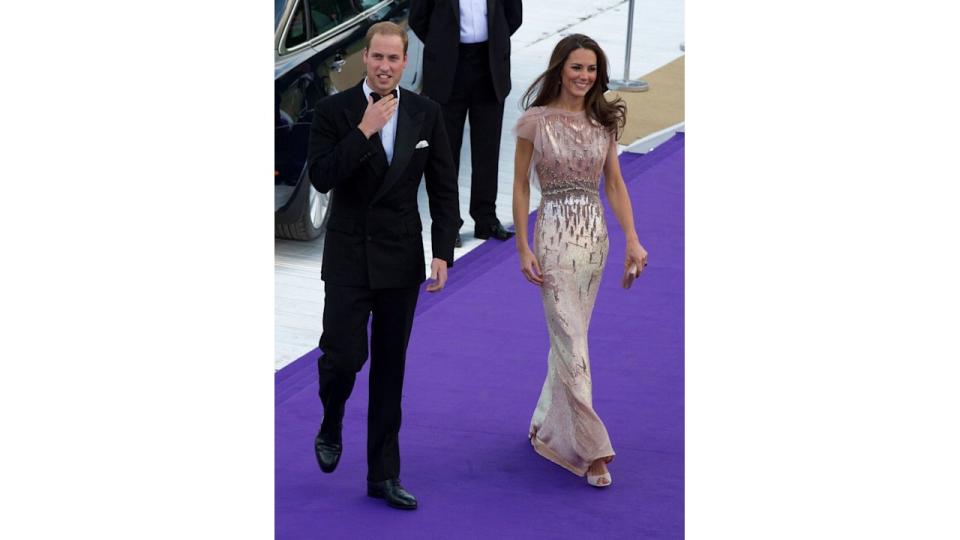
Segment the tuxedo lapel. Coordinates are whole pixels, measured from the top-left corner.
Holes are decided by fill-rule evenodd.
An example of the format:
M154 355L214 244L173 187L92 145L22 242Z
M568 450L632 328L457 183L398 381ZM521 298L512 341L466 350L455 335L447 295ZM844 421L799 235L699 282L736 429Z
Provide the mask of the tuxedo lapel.
M415 110L410 105L411 100L410 94L404 95L400 101L400 105L397 110L397 127L392 161L387 171L383 182L373 197L373 203L377 200L391 188L404 172L413 154L424 116L424 112Z
M454 21L459 25L460 14L459 9L459 0L449 0L452 7L454 16Z
M344 111L349 123L354 126L359 125L367 105L367 101L363 89L363 80L361 82L347 91L352 93L350 100L350 104L349 108L345 108Z

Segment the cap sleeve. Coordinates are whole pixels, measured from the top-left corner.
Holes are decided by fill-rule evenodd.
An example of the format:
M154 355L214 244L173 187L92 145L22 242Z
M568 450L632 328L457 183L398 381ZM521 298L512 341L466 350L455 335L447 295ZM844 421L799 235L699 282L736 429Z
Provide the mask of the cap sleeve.
M534 143L536 142L536 137L538 122L543 113L543 107L531 107L522 114L517 123L513 131L518 138L522 138Z
M522 138L531 142L533 146L533 151L528 171L528 177L531 185L538 191L540 190L539 179L536 170L536 164L541 160L543 142L539 134L540 131L539 126L544 115L545 107L531 107L522 114L513 130L518 139Z

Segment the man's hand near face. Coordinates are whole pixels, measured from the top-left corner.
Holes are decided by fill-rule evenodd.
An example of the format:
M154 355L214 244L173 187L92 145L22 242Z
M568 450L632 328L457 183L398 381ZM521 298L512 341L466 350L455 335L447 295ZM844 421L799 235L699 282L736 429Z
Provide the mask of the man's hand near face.
M368 139L375 133L379 132L395 113L397 108L398 100L393 97L393 95L389 95L374 103L371 97L367 96L368 103L361 121L358 127Z

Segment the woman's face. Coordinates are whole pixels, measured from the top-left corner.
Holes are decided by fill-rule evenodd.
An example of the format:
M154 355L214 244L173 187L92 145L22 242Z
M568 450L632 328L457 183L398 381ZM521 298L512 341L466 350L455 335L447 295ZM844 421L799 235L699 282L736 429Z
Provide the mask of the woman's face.
M562 92L570 95L566 97L584 98L595 82L597 74L597 60L596 55L592 50L580 48L573 51L569 54L564 64L561 75Z

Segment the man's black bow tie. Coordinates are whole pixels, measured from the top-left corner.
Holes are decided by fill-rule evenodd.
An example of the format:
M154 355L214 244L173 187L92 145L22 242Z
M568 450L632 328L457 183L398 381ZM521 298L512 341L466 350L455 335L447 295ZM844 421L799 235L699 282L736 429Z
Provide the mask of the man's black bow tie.
M382 96L376 92L371 92L370 95L374 103L375 103L381 99L386 96ZM398 97L398 93L397 89L393 89L390 93L396 100Z

